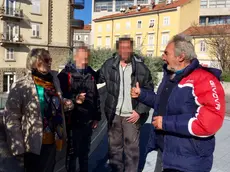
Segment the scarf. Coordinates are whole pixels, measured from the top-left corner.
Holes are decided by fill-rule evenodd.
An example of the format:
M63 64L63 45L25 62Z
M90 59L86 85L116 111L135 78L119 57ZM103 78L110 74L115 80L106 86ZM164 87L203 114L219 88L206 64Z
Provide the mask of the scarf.
M39 101L41 100L41 96L44 100L43 115L42 114L43 122L43 136L48 137L49 142L43 138L43 144L52 144L52 139L56 141L56 143L61 140L62 140L63 136L63 123L62 112L61 101L58 94L57 93L53 83L53 78L51 74L44 75L35 70L33 71L32 72L32 76L38 92L39 93L38 87L39 89L43 88L43 95L39 94Z

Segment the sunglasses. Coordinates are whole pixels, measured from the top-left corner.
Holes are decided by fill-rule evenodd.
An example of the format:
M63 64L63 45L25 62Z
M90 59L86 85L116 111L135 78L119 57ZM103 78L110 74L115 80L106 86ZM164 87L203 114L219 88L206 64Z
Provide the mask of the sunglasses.
M52 58L48 57L46 57L41 60L45 63L49 63L52 62Z

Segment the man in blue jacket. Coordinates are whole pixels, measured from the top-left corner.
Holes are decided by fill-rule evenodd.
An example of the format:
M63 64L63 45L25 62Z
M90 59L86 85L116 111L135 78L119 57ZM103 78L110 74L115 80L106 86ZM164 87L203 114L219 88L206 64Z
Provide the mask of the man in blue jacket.
M152 91L140 88L138 82L136 85L131 91L132 98L138 98L139 101L149 106L154 108L154 114L152 123L154 127L150 137L148 151L154 150L158 150L158 158L162 159L162 164L164 172L208 172L211 170L213 161L213 154L215 146L215 134L221 127L223 122L225 111L225 94L219 79L221 72L220 70L212 68L205 68L200 65L198 60L192 43L190 37L183 35L175 35L166 48L162 57L166 64L164 66L164 76L156 94Z

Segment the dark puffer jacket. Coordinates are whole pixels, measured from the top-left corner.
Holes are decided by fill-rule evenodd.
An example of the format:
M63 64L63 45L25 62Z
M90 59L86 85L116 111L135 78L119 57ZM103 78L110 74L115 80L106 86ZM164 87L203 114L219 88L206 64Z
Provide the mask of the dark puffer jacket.
M110 58L103 64L101 68L98 72L98 83L106 83L107 93L107 97L105 103L105 114L107 118L107 120L111 123L114 118L117 104L118 103L118 99L120 87L120 81L121 83L119 70L120 58L118 55L114 54L113 57ZM131 87L134 87L136 84L136 82L139 82L140 87L147 89L153 90L154 88L152 81L151 73L147 67L143 62L141 58L136 55L133 55L132 58L131 62L132 66L131 83ZM147 120L150 108L147 106L139 102L135 99L132 99L132 103L133 109L134 110L141 116L140 121L141 125L142 124Z
M59 73L58 77L60 81L61 87L63 93L63 97L70 99L72 99L74 103L75 102L76 96L81 93L86 93L86 98L83 104L75 104L74 110L73 110L71 119L75 122L86 122L86 123L92 120L95 120L100 121L101 117L100 108L100 101L98 92L96 84L96 73L91 67L87 67L87 69L83 70L77 70L74 64L70 63L65 66L65 68Z

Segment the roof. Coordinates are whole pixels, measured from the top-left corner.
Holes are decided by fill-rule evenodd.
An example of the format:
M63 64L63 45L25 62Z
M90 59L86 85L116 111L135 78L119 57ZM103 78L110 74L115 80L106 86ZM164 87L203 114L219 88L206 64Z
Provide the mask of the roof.
M230 24L226 24L228 25L221 25L205 26L194 26L190 27L183 32L184 34L192 36L198 36L217 35L226 34L230 34Z
M91 25L84 25L83 31L84 30L91 30Z
M160 3L156 5L152 8L151 8L148 6L140 6L142 7L140 11L138 11L136 10L137 6L132 7L132 9L127 12L122 13L120 12L115 14L109 15L94 19L95 22L98 21L111 19L121 17L127 17L129 16L141 14L151 12L157 12L162 10L173 9L186 4L192 0L174 0L171 4L161 3Z
M84 25L84 28L83 29L79 29L75 28L75 30L80 30L91 31L91 25Z

